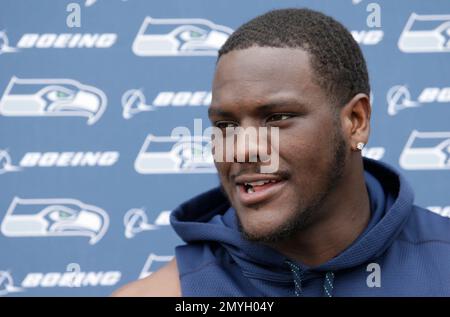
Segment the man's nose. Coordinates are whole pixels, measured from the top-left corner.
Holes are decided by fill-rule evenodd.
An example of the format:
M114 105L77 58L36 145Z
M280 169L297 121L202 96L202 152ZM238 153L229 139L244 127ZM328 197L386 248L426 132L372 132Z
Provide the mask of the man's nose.
M269 141L263 127L259 127L249 126L245 127L241 126L241 127L236 128L234 147L234 162L245 163L249 163L262 162L266 160L267 150Z

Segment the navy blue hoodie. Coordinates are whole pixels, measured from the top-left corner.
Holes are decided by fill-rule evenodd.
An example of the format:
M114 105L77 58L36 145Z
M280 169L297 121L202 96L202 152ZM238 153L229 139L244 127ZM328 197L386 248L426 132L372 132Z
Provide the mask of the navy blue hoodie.
M244 240L238 229L236 212L218 187L181 204L171 215L171 225L187 245L178 246L175 251L183 296L450 296L450 219L414 205L412 190L403 177L386 164L364 158L364 176L370 199L371 218L366 229L350 246L334 258L319 266L309 267L295 261L264 245Z

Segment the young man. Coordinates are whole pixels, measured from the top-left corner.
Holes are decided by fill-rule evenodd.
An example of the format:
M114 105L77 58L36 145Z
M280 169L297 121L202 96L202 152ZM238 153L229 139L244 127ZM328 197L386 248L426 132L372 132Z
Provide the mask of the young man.
M176 247L175 260L149 277L126 286L114 294L121 296L406 296L450 296L450 220L413 205L413 192L402 176L385 164L363 158L360 151L369 138L371 108L369 99L370 89L366 64L360 49L350 34L340 23L320 13L304 9L288 9L269 12L246 23L231 35L220 51L213 86L213 96L209 114L213 126L223 130L236 127L275 127L279 129L279 167L274 173L262 173L263 159L252 160L248 149L236 147L235 156L242 155L245 161L216 162L222 188L213 189L183 204L172 213L171 221L174 228L187 245Z

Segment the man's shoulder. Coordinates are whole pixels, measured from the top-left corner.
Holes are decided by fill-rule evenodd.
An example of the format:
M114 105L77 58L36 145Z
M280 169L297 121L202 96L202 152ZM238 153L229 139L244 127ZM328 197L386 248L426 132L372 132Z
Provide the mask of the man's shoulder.
M111 295L115 297L181 297L181 291L177 266L176 259L173 260L156 272L143 279L135 281L124 286Z

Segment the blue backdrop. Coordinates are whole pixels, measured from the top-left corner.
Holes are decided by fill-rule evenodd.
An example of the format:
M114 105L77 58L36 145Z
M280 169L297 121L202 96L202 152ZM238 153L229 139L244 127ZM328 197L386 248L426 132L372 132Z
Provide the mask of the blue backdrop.
M206 140L196 139L192 151L181 146L186 140L170 138L172 129L180 125L194 130L194 118L203 119L203 129L207 127L207 110L217 50L232 31L244 22L273 8L308 7L331 15L347 26L360 44L367 59L373 92L372 134L364 155L393 164L409 180L416 192L416 203L450 218L450 2L446 0L427 1L411 0L385 1L354 0L330 1L293 1L167 0L163 1L125 0L50 1L0 0L0 296L49 296L107 295L122 285L149 274L171 259L174 246L181 242L168 224L169 212L183 201L219 184L210 157L201 161L192 159L208 147Z

